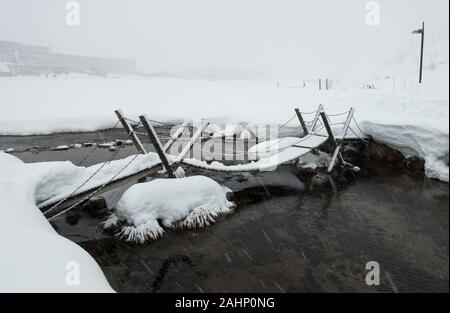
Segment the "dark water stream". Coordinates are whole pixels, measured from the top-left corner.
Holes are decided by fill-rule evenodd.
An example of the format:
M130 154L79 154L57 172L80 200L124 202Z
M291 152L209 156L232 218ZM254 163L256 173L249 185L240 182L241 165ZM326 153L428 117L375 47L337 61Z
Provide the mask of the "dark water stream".
M78 210L56 220L54 226L60 234L76 242L92 255L101 267L112 287L119 292L449 292L449 218L448 214L449 192L448 185L425 177L388 169L375 168L365 173L347 175L345 180L337 181L335 187L313 192L294 166L284 166L276 171L252 175L208 174L212 178L236 191L236 199L240 204L232 215L223 216L211 227L194 231L168 230L161 239L142 245L129 244L103 231L99 225L103 218L95 216L86 211ZM63 151L28 151L14 154L27 162L55 160L71 160L75 163L84 156L88 148ZM58 138L0 138L1 147L27 145L26 139L42 147L45 140L55 145L70 143L67 136ZM381 271L380 286L367 286L365 264L370 261L378 261ZM87 165L104 160L112 153L106 149L98 149ZM83 134L69 136L72 143L89 141ZM126 147L119 153L118 158L135 152L133 147ZM206 174L187 167L187 174ZM106 133L107 140L119 138L115 133Z

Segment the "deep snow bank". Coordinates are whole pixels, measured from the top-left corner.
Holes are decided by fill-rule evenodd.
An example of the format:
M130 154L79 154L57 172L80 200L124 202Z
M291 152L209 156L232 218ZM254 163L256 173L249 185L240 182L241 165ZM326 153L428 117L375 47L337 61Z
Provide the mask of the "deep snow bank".
M80 169L67 162L56 162L25 164L13 156L0 152L0 171L3 175L0 179L0 209L1 213L0 226L1 233L0 238L0 292L113 292L100 268L88 253L74 243L58 235L35 205L35 198L50 193L58 192L73 181L80 173Z
M121 220L128 224L123 226L119 235L130 241L143 243L148 239L155 239L165 233L158 221L165 227L185 227L190 228L207 226L215 222L215 218L222 214L228 213L233 206L233 202L229 202L225 194L231 190L221 186L213 180L204 176L194 176L178 179L159 179L145 183L135 184L126 191L118 203L116 210L104 223L105 228L118 225Z

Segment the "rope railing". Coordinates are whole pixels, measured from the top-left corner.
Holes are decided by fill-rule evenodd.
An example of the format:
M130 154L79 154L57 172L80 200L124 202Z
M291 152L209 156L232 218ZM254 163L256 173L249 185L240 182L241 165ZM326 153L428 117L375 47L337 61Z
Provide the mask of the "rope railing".
M101 164L99 168L94 171L89 177L72 192L68 195L59 201L43 213L45 215L54 210L61 204L69 198L74 195L90 181L108 164L116 157L120 150L121 149L117 149L111 156L107 161ZM127 136L123 141L127 140L131 135L134 132L130 132Z
M270 150L267 150L274 146L279 144L284 140L285 140L289 137L294 136L292 135L298 134L298 131L294 132L296 133L292 132L285 137L277 139L273 139L277 141L276 142L267 147L264 148L264 151L267 152Z
M84 159L82 159L75 165L80 166L84 163L82 162L85 162L99 147L98 145L94 145L96 146L82 158ZM117 126L120 122L121 121L117 121L112 127L112 128L116 128Z
M295 114L290 118L286 121L286 122L282 124L279 128L282 129L288 125L288 123L292 121L296 116Z
M314 111L306 112L300 111L301 114L306 115L310 115L318 113L316 112L318 111Z
M137 159L140 155L141 154L136 154L126 165L109 180L92 192L79 201L68 208L49 218L47 219L50 221L76 207L85 201L91 198L106 186L112 182L117 177L129 166L130 166L132 162Z
M353 117L353 120L358 129L364 137L367 137L366 133L364 132L357 121L355 117Z
M328 114L327 112L327 116L332 117L336 117L344 115L348 115L348 114L350 111L349 110L341 113L333 114Z
M370 142L368 140L362 137L355 132L351 126L349 126L350 131L359 139L364 142L366 143Z

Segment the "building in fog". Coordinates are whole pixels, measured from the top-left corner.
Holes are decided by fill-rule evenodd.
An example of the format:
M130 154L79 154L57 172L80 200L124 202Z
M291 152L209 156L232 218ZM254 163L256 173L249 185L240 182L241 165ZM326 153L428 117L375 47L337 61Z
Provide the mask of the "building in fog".
M8 41L0 41L0 75L34 74L35 75L50 73L54 73L58 74L71 72L95 74L97 75L116 74L122 75L127 74L132 74L136 72L136 61L128 59L94 57L52 53L49 47L29 45Z

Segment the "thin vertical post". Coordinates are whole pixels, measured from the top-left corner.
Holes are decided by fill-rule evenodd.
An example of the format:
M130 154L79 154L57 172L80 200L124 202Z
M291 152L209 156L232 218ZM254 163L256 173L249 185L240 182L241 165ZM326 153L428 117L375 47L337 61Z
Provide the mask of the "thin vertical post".
M355 109L352 107L351 107L344 125L340 135L340 140L344 140L345 137L348 131L351 121L352 121Z
M328 134L330 143L332 144L334 150L336 147L336 143L335 138L332 132L332 130L329 123L327 118L325 112L321 111L320 114L326 130Z
M424 44L424 37L425 31L424 20L422 23L421 40L421 48L420 65L419 82L420 83L422 83L422 79L423 63Z
M249 141L249 139L248 138L244 138L244 161L248 161L249 157L248 159Z
M234 157L233 155L233 160L237 160L238 156L237 158L237 135L235 132L233 135L233 151Z
M309 133L308 129L304 120L301 113L298 108L295 108L295 111L300 123L304 133L304 135L308 135Z
M163 147L152 125L148 122L146 116L142 115L138 117L141 121L144 128L160 159L170 178L174 178L175 176L172 168L168 160Z
M332 158L329 165L327 170L329 173L332 172L333 169L335 164L338 159L338 156L340 156L340 151L341 145L340 145L336 147L332 156Z
M225 160L226 154L225 155L226 151L225 152L226 148L226 137L227 136L223 135L221 137L222 146L221 144L222 149L221 151L222 153L221 160Z
M336 141L331 128L327 117L324 111L323 113L323 110L320 114L324 125L329 137L329 140L331 144L334 151L329 165L327 170L330 172L332 171L340 153L340 145L337 145Z
M317 124L318 120L320 116L320 114L323 110L323 106L321 103L318 108L312 121L312 125L311 126L310 131L313 132Z
M124 116L121 110L116 110L115 113L124 128L128 134L131 134L131 139L138 152L142 154L146 154L147 152L141 142L137 135L133 132L133 128L131 126L129 122Z

